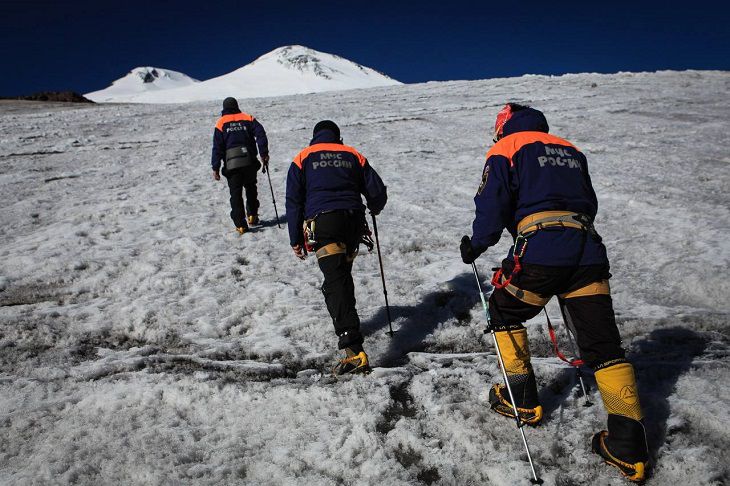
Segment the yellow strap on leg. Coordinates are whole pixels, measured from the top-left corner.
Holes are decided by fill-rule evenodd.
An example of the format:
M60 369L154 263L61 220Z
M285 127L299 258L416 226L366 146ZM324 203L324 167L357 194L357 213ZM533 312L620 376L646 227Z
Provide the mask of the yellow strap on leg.
M610 288L608 280L599 280L576 290L559 295L560 298L565 299L597 295L610 295Z
M346 253L347 249L344 243L335 242L324 246L316 251L316 256L318 260L325 257L340 254ZM356 257L358 253L357 248L352 254L348 254L346 258L348 262L352 262Z
M509 294L521 301L530 305L541 307L545 306L549 301L551 297L543 297L542 295L526 290L521 289L510 283L503 287ZM505 283L507 279L503 274L502 277L502 283Z
M337 242L328 244L322 247L316 251L316 255L317 259L320 259L329 256L346 253L346 245L342 243Z
M496 331L495 336L497 340L505 367L505 371L511 375L526 375L532 372L530 360L530 353L526 329L522 328L517 330L507 331Z
M620 415L639 421L643 418L642 412L639 400L633 366L629 363L624 362L600 369L595 372L595 378L602 397L605 408L609 414Z

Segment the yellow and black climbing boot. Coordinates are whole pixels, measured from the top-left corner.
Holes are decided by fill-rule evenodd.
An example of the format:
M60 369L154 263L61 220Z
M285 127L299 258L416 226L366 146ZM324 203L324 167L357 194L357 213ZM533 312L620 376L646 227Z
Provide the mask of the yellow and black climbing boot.
M539 403L535 376L530 361L530 354L527 333L525 327L515 325L512 329L496 331L495 336L498 342L509 384L516 403L521 420L532 425L536 425L541 421L543 410ZM506 416L514 418L514 412L506 385L494 385L490 391L489 397L491 408L496 412Z
M644 482L648 460L648 451L645 430L642 422L643 416L639 401L633 367L624 360L615 360L596 367L595 377L608 415L608 430L597 433L593 438L592 447L593 451L600 455L606 463L616 467L630 480L636 482Z
M361 349L356 352L349 348L345 349L346 354L345 358L341 359L337 365L333 369L333 374L336 376L351 374L369 374L372 370L370 366L367 354Z
M642 483L646 478L646 471L648 463L646 457L643 457L644 460L636 460L636 458L624 460L613 454L609 445L610 441L609 432L604 430L595 434L592 441L592 450L601 456L605 463L616 467L628 480L638 483Z
M260 221L258 215L250 215L247 217L247 221L249 225L258 225Z
M236 227L236 230L239 235L242 235L247 232L248 228L246 227Z
M499 384L494 384L490 390L489 396L489 400L492 410L500 414L515 419L514 409L509 399L509 394L505 385ZM517 409L519 416L521 422L534 426L539 425L543 415L543 410L542 406L538 405L531 408L518 407Z

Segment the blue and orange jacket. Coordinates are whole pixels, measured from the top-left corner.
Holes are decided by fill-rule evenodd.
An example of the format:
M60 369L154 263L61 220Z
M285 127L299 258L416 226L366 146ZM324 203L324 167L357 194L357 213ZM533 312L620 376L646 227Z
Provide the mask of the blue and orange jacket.
M290 242L292 246L303 243L302 225L305 219L310 219L321 213L336 210L355 210L364 213L365 207L362 202L361 194L365 196L368 208L375 213L380 212L385 206L387 199L386 187L377 173L369 164L366 158L354 148L342 144L330 130L324 130L317 133L307 148L303 150L294 158L287 175L286 208Z
M245 146L250 154L255 156L259 153L263 156L268 155L268 141L264 128L254 117L239 110L223 110L220 117L215 126L214 132L211 165L214 171L218 171L221 165L221 160L225 158L225 154L228 149Z
M504 126L504 136L488 152L480 186L475 197L476 215L473 225L472 247L478 255L498 242L505 227L515 239L517 223L525 217L541 211L560 210L585 214L593 220L597 214L598 203L589 175L586 157L571 143L548 133L548 124L543 114L537 110L530 108L515 113ZM526 263L556 266L603 264L608 263L605 246L580 230L569 228L544 228L528 239L529 243L521 260Z

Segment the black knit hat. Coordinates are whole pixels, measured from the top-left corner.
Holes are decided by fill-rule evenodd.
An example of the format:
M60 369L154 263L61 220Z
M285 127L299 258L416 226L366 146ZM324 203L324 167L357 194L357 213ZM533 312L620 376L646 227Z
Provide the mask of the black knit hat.
M339 140L341 138L339 126L334 122L330 120L324 120L319 122L315 126L313 130L313 137L316 137L317 133L324 130L328 130L334 133L335 137Z
M236 99L232 97L227 97L223 102L223 109L226 110L239 110L239 107Z

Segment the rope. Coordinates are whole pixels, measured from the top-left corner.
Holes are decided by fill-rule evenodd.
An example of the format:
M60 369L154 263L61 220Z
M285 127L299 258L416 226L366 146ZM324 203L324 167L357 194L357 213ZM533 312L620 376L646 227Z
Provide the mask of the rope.
M558 358L574 367L579 367L585 364L582 359L569 359L565 357L559 349L556 334L554 328L551 323L549 316L545 307L543 307L547 321L548 330L549 334L553 347L555 353Z

